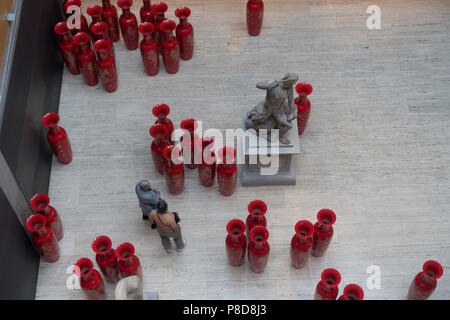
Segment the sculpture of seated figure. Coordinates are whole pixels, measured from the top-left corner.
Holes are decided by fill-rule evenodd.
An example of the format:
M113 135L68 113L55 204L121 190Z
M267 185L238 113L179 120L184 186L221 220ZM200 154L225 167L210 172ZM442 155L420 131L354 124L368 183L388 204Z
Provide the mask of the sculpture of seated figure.
M260 103L247 113L247 118L245 122L245 129L253 129L259 134L260 129L267 129L267 137L270 141L270 129L279 129L279 139L281 143L289 145L290 141L287 136L288 131L293 127L292 121L297 118L297 110L294 102L293 89L294 84L298 81L299 76L296 74L287 73L282 79L275 81L261 82L256 85L257 88L266 90L266 96L265 101Z

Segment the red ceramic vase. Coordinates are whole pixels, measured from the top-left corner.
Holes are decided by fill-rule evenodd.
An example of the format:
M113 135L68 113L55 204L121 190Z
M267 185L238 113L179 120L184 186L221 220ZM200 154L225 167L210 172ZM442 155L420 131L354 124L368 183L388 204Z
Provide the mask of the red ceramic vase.
M200 182L204 187L210 187L214 184L216 168L215 153L212 151L214 146L214 141L212 137L202 137L199 141L202 145L198 147L201 149L201 162L198 166L198 171Z
M59 43L59 48L63 58L64 62L71 74L76 75L80 74L81 72L76 58L76 54L78 50L78 46L74 43L70 33L70 31L68 27L66 22L60 22L55 25L54 29L55 33L61 36Z
M139 38L138 25L136 16L132 13L130 9L133 4L133 0L120 0L116 3L123 11L119 18L119 22L122 35L125 45L128 50L136 50L139 46Z
M248 258L251 270L256 273L260 273L263 272L268 262L270 247L268 241L269 234L268 230L264 227L260 226L255 226L250 232L250 242L248 246Z
M200 162L199 155L196 156L196 153L200 151L197 147L196 149L197 144L200 139L194 132L198 129L198 124L196 120L192 118L181 120L180 127L185 132L180 139L183 151L183 155L185 166L189 169L193 169L197 168L197 164Z
M109 29L108 24L102 21L96 23L92 25L91 29L93 34L97 35L98 40L104 39L106 40L110 40L110 38L108 30ZM109 53L115 60L115 54L114 45L112 45Z
M123 278L134 275L136 275L143 279L142 266L141 268L140 262L137 256L135 256L135 248L131 243L125 242L121 244L116 248L116 256L119 261L118 266L119 271L122 277Z
M295 226L295 234L292 238L291 243L290 254L292 263L295 268L299 269L304 267L308 261L309 257L311 253L312 241L312 236L314 231L314 227L312 223L306 220L302 220L297 222Z
M106 236L99 236L93 241L92 246L93 251L96 253L96 261L99 267L105 278L109 282L118 282L119 278L117 258L115 254L115 250L112 248L112 243L110 238Z
M231 147L227 146L219 149L217 156L220 161L217 167L217 176L219 188L220 193L225 196L231 196L235 192L237 181L237 167L234 161L236 155L236 151Z
M350 284L346 286L345 286L343 291L343 295L337 300L363 300L364 296L364 292L362 288L359 285L355 284Z
M255 201L251 201L248 205L248 210L249 214L246 219L247 231L249 233L253 227L257 226L261 226L266 227L267 223L265 215L267 212L267 206L265 202L261 200L253 200Z
M80 28L78 29L76 28L72 29L72 34L74 35L79 32L84 32L89 34L89 28L88 23L86 17L82 14L81 13L80 20ZM80 7L80 13L81 11L81 0L67 0L64 4L63 6L66 17L67 20L73 13L67 13L67 9L71 6L76 6Z
M188 60L192 59L194 50L194 31L192 26L187 19L191 15L191 11L188 7L182 6L175 10L175 14L179 19L179 23L176 28L176 36L178 40L180 49L180 57L184 60Z
M98 54L97 64L98 70L103 86L107 92L113 92L117 90L118 86L118 79L116 65L114 57L111 54L113 44L110 40L103 39L97 40L94 44L94 49Z
M310 115L311 103L307 97L313 92L313 88L309 83L301 82L296 85L295 89L299 96L295 99L295 103L297 107L297 114L298 134L301 135L305 129Z
M263 21L264 9L264 5L262 0L249 0L247 3L247 26L249 35L254 36L258 36L261 30L262 25Z
M102 19L104 22L108 24L108 29L109 37L111 41L116 42L120 40L120 32L118 18L117 10L116 10L115 6L110 3L110 0L102 0L103 6L102 15Z
M37 252L48 262L54 262L58 261L59 257L59 250L58 241L53 233L52 229L46 226L46 221L45 217L41 214L36 213L32 215L27 219L26 224L27 229L34 235L32 235L33 243L35 244Z
M233 266L240 266L244 261L246 251L247 241L245 233L246 228L244 222L238 219L234 219L229 221L226 228L228 234L225 241L226 247L226 251L229 264Z
M64 128L58 126L59 119L60 119L58 114L52 112L45 114L42 118L42 124L50 129L47 134L47 139L54 154L60 163L65 164L69 164L72 160L72 151L69 139L67 134Z
M176 27L176 23L171 20L165 20L159 24L159 28L162 33L161 43L161 47L164 65L166 70L168 74L173 74L177 73L179 69L180 51L178 39L172 34Z
M338 286L341 280L341 276L339 272L335 269L330 268L324 270L321 275L321 281L317 284L315 293L314 298L316 300L336 300L339 291Z
M77 54L77 60L82 72L85 81L88 86L93 86L97 85L99 81L97 72L96 63L96 58L94 53L89 46L90 40L88 33L80 32L73 36L73 41L81 48Z
M86 258L81 258L77 260L74 266L74 271L76 275L80 277L80 283L81 287L89 300L102 300L106 298L106 295L104 283L100 273L94 268L93 263L90 259Z
M151 148L152 158L156 168L159 173L163 175L164 173L164 167L165 159L163 153L166 147L170 145L169 141L167 139L167 127L162 124L155 124L149 129L150 136L154 138L151 144Z
M184 189L184 182L185 178L184 171L184 166L182 161L181 152L181 148L172 145L167 147L164 151L164 156L166 160L164 166L165 178L168 189L170 193L174 195L178 195L182 193Z
M38 214L33 214L27 219L26 224L27 229L32 233L32 239L38 253L41 256L48 262L55 262L60 258L60 253L58 243L56 238L54 234L50 228L46 226L46 220L44 215Z
M328 247L333 235L334 231L332 226L336 220L336 215L332 210L328 209L323 209L318 212L317 217L318 221L314 226L314 230L312 248L311 254L316 257L320 257L324 254Z
M408 294L408 300L424 300L428 299L437 287L437 281L443 274L443 268L441 264L436 261L430 260L423 265L423 271L417 274L411 284Z
M86 13L91 17L92 21L90 25L89 26L90 35L94 43L97 40L101 39L98 35L92 32L92 26L96 23L101 21L101 17L102 13L103 10L101 6L97 5L91 5L86 9Z
M39 193L33 196L30 201L30 207L34 210L39 214L43 215L46 219L46 225L51 229L55 236L58 241L62 239L64 235L63 226L59 215L57 211L54 207L49 205L50 201L49 197L45 194Z
M152 9L151 1L149 0L143 0L143 5L140 10L140 15L141 23L148 22L153 23L154 17L154 13Z
M157 119L155 123L159 123L165 125L167 128L167 140L172 143L172 134L174 130L174 126L172 121L168 118L167 117L170 113L170 107L166 104L157 104L153 107L152 112L153 114Z
M168 7L166 3L162 2L157 2L152 5L152 10L154 13L154 18L153 22L155 27L154 39L157 41L159 48L159 53L162 54L161 41L162 35L159 26L161 22L167 20L166 16L165 18L165 13L168 9Z
M140 43L140 49L143 62L146 73L150 76L154 76L158 74L159 70L159 62L158 45L152 35L155 29L154 25L149 22L143 22L139 27L139 32L143 34L143 39Z

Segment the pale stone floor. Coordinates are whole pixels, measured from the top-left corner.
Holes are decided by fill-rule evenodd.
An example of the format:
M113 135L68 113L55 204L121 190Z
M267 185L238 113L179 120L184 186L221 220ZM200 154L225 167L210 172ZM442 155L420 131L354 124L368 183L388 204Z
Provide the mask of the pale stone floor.
M182 61L178 75L168 75L162 67L157 77L147 77L143 70L139 51L128 52L120 42L115 45L118 61L119 91L107 94L100 85L94 88L86 87L81 76L74 77L65 70L60 107L61 125L67 129L73 146L74 160L68 167L53 161L49 195L64 222L65 238L60 242L62 255L57 264L41 263L36 299L85 299L82 291L66 289L66 268L80 257L94 258L90 242L98 235L110 235L115 246L125 241L133 242L144 269L144 290L159 292L161 299L311 299L322 269L336 267L342 274L341 289L350 282L364 286L367 299L404 299L411 281L426 259L440 260L445 270L432 299L450 299L450 184L449 180L450 98L450 2L446 0L307 0L266 0L263 30L259 37L248 37L245 22L245 0L174 1L170 0L168 17L173 19L176 5L190 5L196 40L194 60ZM164 102L172 107L171 118L177 127L182 119L190 117L203 121L203 128L240 128L242 107L251 107L263 99L265 93L255 88L256 82L280 77L287 72L295 72L314 86L311 117L306 132L300 138L301 154L296 157L297 185L286 187L239 187L234 195L227 198L219 195L217 183L210 190L199 185L197 172L187 171L185 193L176 197L167 194L163 177L157 173L151 160L148 129L155 120L150 110L154 104ZM227 265L224 247L225 225L232 218L245 219L247 203L257 198L267 201L271 251L269 264L263 274L252 273L247 262L237 269ZM145 177L162 190L172 209L182 216L182 231L189 244L182 254L167 255L162 248L157 233L142 221L134 190L135 183ZM296 220L307 219L314 222L317 210L331 207L337 214L334 239L325 257L312 259L304 269L297 270L290 266L289 247ZM366 26L366 8L372 4L380 5L382 12L382 30L369 30ZM381 270L381 289L370 290L366 287L367 267L377 265ZM83 11L89 4L101 2L84 0ZM138 12L140 1L135 1L134 12ZM111 299L113 288L109 285L108 294Z

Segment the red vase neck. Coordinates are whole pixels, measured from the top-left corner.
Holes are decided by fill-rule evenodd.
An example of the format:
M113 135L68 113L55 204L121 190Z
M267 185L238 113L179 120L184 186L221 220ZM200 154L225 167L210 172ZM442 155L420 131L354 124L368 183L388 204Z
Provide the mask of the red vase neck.
M128 266L133 265L133 264L135 261L135 256L132 256L132 257L126 260L121 261L123 265Z
M129 8L122 8L122 15L125 17L129 17L133 15L131 12L131 9Z
M301 237L298 235L296 235L296 236L298 243L305 244L303 243L308 243L308 239L309 241L310 237Z
M145 34L144 33L143 38L144 43L148 43L147 44L151 42L152 42L153 38L153 34Z
M58 134L60 131L60 127L57 125L53 126L49 128L51 134Z
M107 9L111 8L111 5L110 0L102 0L103 6L103 8Z
M437 282L436 280L429 277L425 272L421 272L421 278L424 283L429 285L433 285Z
M187 17L180 17L179 20L179 24L182 26L187 26L189 24L188 21Z
M143 8L149 10L151 10L151 4L150 0L143 0Z
M332 228L332 226L329 226L323 225L319 220L318 225L318 229L321 231L326 232L331 230Z

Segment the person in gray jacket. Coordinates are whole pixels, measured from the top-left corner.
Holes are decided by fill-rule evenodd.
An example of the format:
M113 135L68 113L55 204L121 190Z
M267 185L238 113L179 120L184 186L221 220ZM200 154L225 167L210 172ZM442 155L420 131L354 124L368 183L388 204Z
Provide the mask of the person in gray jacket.
M151 183L147 180L142 180L137 183L135 190L139 201L139 206L141 207L143 215L143 220L148 220L150 212L156 209L156 204L162 199L160 195L160 191L156 189L151 188Z

